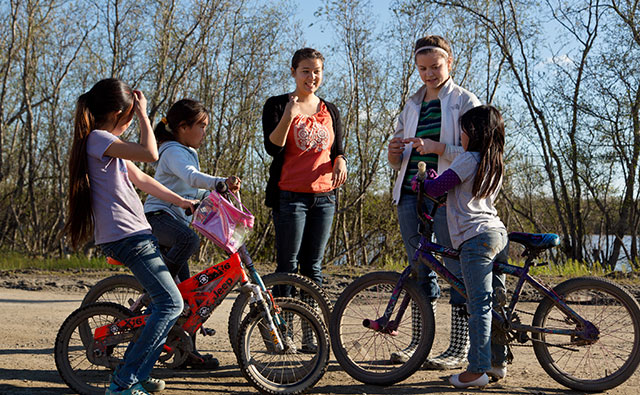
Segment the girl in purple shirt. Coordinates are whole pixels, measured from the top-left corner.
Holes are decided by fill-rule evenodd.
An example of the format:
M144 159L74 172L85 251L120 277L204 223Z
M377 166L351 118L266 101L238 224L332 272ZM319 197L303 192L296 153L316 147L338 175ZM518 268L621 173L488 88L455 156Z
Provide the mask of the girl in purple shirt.
M193 208L194 201L180 197L141 171L132 161L152 162L158 159L157 145L146 111L147 101L142 92L133 90L119 79L103 79L78 98L75 115L74 137L69 162L69 187L68 218L65 228L73 247L77 249L93 235L95 242L105 254L118 260L130 269L152 298L151 311L140 337L129 345L123 363L117 368L105 393L109 395L142 395L164 390L164 381L149 377L151 370L159 356L169 331L183 310L183 303L180 293L159 252L157 242L145 217L142 204L133 186L182 208ZM122 141L120 137L131 124L134 114L139 118L140 143Z

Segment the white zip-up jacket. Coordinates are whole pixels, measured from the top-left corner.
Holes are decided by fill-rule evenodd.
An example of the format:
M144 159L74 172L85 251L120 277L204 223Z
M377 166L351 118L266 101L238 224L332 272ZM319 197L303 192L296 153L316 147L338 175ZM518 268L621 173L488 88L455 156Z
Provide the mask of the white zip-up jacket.
M446 144L444 153L438 157L438 175L447 170L456 156L464 151L460 142L461 129L459 120L460 116L470 109L482 105L474 94L457 85L449 78L442 87L438 95L441 103L441 126L439 142ZM422 103L427 88L424 84L415 94L410 97L399 116L393 137L408 138L415 137ZM398 204L401 195L402 183L410 157L412 149L411 144L407 144L404 149L400 166L389 164L398 172L392 195L394 203Z

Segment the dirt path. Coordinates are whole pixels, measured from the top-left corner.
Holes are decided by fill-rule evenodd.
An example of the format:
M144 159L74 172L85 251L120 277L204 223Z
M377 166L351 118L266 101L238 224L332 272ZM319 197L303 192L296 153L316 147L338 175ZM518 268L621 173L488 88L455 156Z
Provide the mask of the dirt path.
M0 387L0 394L68 394L69 390L59 377L53 359L53 345L56 333L66 316L79 306L84 293L77 290L73 292L58 290L29 291L25 290L0 288ZM227 298L207 325L217 330L216 336L201 339L199 346L202 350L214 353L221 360L221 369L212 372L171 370L159 368L154 371L155 376L166 379L169 388L162 394L252 394L257 392L248 385L239 372L226 335L227 320L233 299ZM312 389L311 394L419 394L425 393L458 394L446 381L447 372L419 371L409 379L392 387L378 387L364 385L352 379L332 360L328 371L320 382ZM531 348L515 348L515 362L509 366L509 374L506 380L488 386L484 392L498 394L551 394L574 393L555 383L539 366ZM443 303L438 309L438 330L434 352L444 350L448 339L444 333L449 328L448 306ZM623 385L607 394L637 394L640 383L640 373L636 374ZM480 393L480 391L466 391L465 393Z

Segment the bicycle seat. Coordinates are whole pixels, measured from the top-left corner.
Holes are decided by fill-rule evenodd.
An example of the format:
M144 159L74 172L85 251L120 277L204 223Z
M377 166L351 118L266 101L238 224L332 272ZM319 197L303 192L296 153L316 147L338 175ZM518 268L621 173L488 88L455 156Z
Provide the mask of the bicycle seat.
M559 235L555 234L534 234L518 232L511 232L508 236L509 240L515 242L519 243L523 245L529 249L537 249L539 250L551 248L560 245L560 239Z
M107 257L107 263L113 265L123 265L123 263L111 257Z

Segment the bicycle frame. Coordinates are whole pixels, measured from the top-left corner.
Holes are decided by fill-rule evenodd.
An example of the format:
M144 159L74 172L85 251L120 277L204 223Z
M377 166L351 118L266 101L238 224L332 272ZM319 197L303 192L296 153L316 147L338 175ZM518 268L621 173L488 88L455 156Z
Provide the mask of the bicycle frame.
M501 306L494 306L492 313L493 318L502 328L522 333L543 333L567 335L574 336L592 342L598 339L599 331L592 323L582 317L567 305L557 293L530 275L529 270L540 251L525 250L522 255L527 257L524 267L515 266L502 262L493 261L493 271L520 278L513 292L509 306L505 309ZM431 242L433 219L436 210L445 202L441 199L436 199L426 195L435 203L429 216L422 212L422 200L424 193L421 186L418 198L418 216L425 223L427 230L423 231L413 259L415 263L425 265L442 277L456 291L467 298L464 282L449 271L433 254L458 260L460 251ZM517 303L525 283L529 284L545 297L549 299L572 320L576 323L579 330L535 327L512 321ZM396 286L392 292L389 302L382 317L375 320L364 320L363 325L371 329L385 333L394 334L409 302L409 295L405 296L398 310L396 320L390 319L403 286L412 271L411 263L404 269Z
M275 303L272 296L266 289L252 263L244 245L242 250L233 254L227 259L204 270L179 284L178 288L185 303L185 312L188 312L187 319L180 327L192 336L197 331L235 286L239 282L245 292L251 292L256 302L265 304L265 309L272 339L277 351L285 350L277 330L273 318L269 313L268 307L261 291L267 291L271 304ZM121 335L125 332L129 332L145 325L148 315L141 315L96 328L94 335L94 340L102 344L111 336ZM248 259L251 276L256 279L256 285L251 282L244 269L241 254ZM280 317L275 319L280 324Z
M566 304L558 294L529 274L529 269L533 262L534 256L528 256L524 267L516 266L501 262L493 262L493 271L503 273L520 278L513 292L509 306L505 309L501 309L503 313L498 312L495 306L492 310L493 319L502 325L508 324L506 328L521 332L542 333L559 334L577 336L586 340L596 340L599 332L595 326L583 318ZM518 301L525 283L529 284L545 297L551 299L556 306L577 323L583 330L575 330L543 328L511 322ZM423 236L415 255L414 260L421 264L424 264L434 271L462 295L467 299L467 294L463 281L454 275L437 259L433 256L432 252L451 258L458 258L459 254L446 247L430 242ZM407 271L406 268L403 277Z

